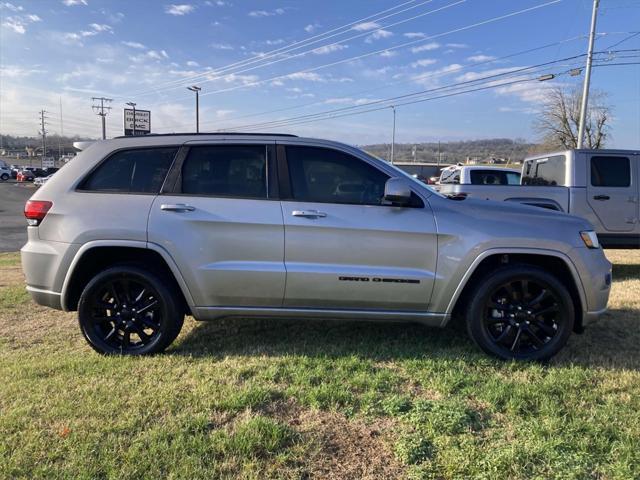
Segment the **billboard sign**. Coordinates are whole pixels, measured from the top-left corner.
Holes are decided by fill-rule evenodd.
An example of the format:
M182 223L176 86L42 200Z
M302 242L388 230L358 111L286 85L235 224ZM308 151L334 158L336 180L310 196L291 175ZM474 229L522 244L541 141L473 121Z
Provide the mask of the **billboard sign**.
M135 109L135 135L144 135L151 132L150 123L151 125L150 116L150 111ZM134 135L133 123L134 121L134 109L124 109L124 136L130 136Z

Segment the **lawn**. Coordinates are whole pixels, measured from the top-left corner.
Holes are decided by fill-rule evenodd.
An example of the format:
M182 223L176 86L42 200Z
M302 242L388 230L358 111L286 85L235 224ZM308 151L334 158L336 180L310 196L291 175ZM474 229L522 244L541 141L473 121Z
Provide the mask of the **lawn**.
M435 330L413 325L385 324L238 320L204 324L187 319L181 336L165 354L149 358L103 357L93 352L83 341L74 316L33 305L23 289L17 254L0 254L0 478L321 478L348 479L352 478L621 479L640 478L640 251L607 251L615 266L610 312L582 335L573 335L564 351L548 365L504 363L486 357L455 329Z

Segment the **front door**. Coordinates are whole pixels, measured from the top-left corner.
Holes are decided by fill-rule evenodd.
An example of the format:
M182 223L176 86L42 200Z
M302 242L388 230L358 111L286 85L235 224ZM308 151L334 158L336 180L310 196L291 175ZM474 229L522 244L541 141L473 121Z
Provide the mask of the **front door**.
M589 171L587 178L587 196L589 204L606 230L598 233L617 232L632 232L638 222L638 197L639 193L637 180L637 156L614 155L610 154L603 155L595 154L588 159Z
M165 248L176 262L187 284L198 307L224 306L281 307L285 285L284 253L284 232L280 202L272 197L269 179L274 147L263 143L236 145L193 145L174 167L174 187L155 198L149 218L148 241Z
M285 261L287 276L284 305L289 307L403 311L427 311L433 287L437 253L436 225L429 204L416 195L412 207L398 207L383 204L384 185L389 176L372 164L347 153L327 148L288 145L278 151L286 154L287 175L290 192L285 192L288 199L281 201L285 230Z

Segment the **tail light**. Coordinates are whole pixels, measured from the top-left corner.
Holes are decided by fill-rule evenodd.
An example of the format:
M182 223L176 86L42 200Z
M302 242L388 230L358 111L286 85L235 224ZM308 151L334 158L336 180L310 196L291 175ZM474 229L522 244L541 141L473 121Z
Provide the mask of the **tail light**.
M43 220L53 204L51 201L28 200L25 205L24 214L27 219L28 225L33 226L37 226Z

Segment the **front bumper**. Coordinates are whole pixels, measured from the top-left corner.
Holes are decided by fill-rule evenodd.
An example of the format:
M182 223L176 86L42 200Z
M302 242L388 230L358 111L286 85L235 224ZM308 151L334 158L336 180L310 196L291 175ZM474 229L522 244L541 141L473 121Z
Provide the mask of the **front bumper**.
M611 289L612 277L612 265L606 258L602 249L590 249L586 248L575 248L571 250L570 257L578 272L584 293L584 300L582 324L584 327L595 321L607 311L607 305Z

